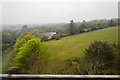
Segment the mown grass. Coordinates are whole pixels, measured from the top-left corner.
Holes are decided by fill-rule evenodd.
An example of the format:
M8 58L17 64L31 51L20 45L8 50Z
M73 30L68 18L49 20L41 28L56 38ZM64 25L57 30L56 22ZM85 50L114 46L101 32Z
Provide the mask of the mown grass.
M55 40L49 41L47 43L49 47L50 55L51 55L48 60L46 66L45 64L43 68L42 66L42 69L38 72L33 72L36 73L49 73L47 74L51 73L56 74L56 73L58 74L62 73L67 74L74 74L75 70L73 66L67 63L71 62L70 61L70 59L72 59L76 57L78 57L82 58L84 56L84 52L85 48L87 48L90 44L92 42L96 40L107 41L110 43L117 43L118 41L118 27L110 27L112 28L108 28L95 31L79 34L66 37L59 40ZM39 64L35 66L40 66Z

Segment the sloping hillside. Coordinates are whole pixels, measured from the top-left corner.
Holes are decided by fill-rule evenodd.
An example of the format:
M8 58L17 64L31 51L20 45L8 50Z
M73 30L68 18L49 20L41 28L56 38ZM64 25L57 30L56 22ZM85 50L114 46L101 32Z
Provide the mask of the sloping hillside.
M49 41L47 43L49 47L50 56L49 57L48 61L46 63L48 64L42 65L38 64L35 66L42 66L40 67L35 67L40 69L41 70L33 69L30 71L33 73L49 73L58 74L62 73L69 74L73 74L73 73L75 70L74 69L72 65L71 67L69 63L72 58L78 57L82 58L84 55L83 53L85 48L87 48L90 44L92 42L96 40L107 41L110 43L117 43L118 39L118 27L110 27L112 28L108 28L95 31L79 34L71 36L66 37L59 40L55 40Z

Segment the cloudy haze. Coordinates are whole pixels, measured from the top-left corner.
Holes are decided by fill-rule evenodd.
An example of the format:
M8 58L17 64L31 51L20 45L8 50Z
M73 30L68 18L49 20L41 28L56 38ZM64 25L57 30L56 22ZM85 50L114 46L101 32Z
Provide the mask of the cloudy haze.
M12 3L7 2L6 3L2 3L2 23L5 24L33 24L50 23L61 23L68 22L72 19L77 22L79 21L86 20L100 19L109 18L117 18L118 16L118 3L116 2L43 2L39 3L27 2L10 2Z

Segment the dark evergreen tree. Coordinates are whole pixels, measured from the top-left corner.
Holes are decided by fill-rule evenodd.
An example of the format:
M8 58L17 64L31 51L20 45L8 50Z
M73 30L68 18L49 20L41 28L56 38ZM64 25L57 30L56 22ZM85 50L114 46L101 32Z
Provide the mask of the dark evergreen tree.
M27 25L24 25L22 29L22 32L27 32L27 27L28 29Z
M76 34L75 33L74 21L72 19L70 22L70 27L69 29L70 35Z

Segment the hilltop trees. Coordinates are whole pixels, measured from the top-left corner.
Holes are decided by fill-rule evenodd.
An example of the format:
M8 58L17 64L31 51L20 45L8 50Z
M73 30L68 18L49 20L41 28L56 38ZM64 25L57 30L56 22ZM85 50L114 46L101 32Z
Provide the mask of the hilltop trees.
M25 25L22 27L22 31L25 32L26 32L28 27L26 26L28 25Z
M83 20L83 23L81 23L79 30L80 33L84 32L85 27L86 28L85 24L85 20Z
M22 33L29 32L33 33L34 35L38 37L38 35L41 39L44 38L45 34L44 36L44 33L49 32L54 32L58 33L55 35L64 35L62 36L63 38L65 34L65 36L81 33L91 31L105 28L115 26L119 25L118 24L118 19L116 18L112 18L114 19L105 19L95 20L87 21L83 20L82 22L75 22L72 20L71 19L70 23L64 23L54 24L38 25L33 26L35 27L30 28L29 29L27 25L23 25L21 30L17 30L13 31L12 29L12 31L8 30L3 30L2 33L2 39L3 43L8 44L8 43L10 44L12 43L13 45L16 40Z
M71 35L75 34L75 30L74 21L72 19L70 22L70 26L69 30L70 34Z
M115 20L110 19L112 20L109 21L109 26L112 27L110 26L115 26L116 25Z

